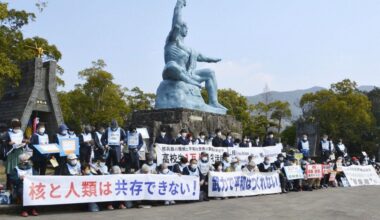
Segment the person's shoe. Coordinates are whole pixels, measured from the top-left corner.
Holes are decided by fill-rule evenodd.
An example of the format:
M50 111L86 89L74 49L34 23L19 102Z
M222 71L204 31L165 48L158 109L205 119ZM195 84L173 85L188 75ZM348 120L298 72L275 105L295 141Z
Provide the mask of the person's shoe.
M114 210L114 207L112 205L108 205L107 208L107 210Z
M21 214L22 217L28 217L28 213L26 211L22 211Z
M171 206L172 205L175 205L177 203L174 201L170 201Z
M167 206L169 206L170 205L170 201L165 201L164 205Z
M34 208L31 213L32 213L33 216L38 216L39 214Z
M124 204L120 204L119 207L119 209L126 209L126 206Z

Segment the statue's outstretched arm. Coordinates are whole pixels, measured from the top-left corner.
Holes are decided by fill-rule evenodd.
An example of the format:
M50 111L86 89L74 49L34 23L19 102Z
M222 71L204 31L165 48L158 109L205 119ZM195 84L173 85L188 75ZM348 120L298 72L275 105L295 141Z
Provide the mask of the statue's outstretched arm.
M177 0L176 6L175 6L173 18L172 29L173 30L176 26L181 25L183 24L182 15L182 10L186 5L186 0Z
M198 63L199 62L216 63L221 61L221 59L219 58L213 58L205 56L199 53L197 59Z

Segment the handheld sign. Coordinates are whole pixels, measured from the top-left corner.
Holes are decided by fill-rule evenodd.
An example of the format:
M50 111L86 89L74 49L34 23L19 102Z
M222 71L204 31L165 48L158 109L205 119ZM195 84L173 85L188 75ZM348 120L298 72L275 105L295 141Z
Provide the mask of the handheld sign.
M63 139L59 139L60 152L60 156L66 156L73 153L77 155L79 155L79 139L77 138L61 138Z
M56 144L45 144L41 145L32 145L42 154L47 154L60 153L60 149L58 145Z

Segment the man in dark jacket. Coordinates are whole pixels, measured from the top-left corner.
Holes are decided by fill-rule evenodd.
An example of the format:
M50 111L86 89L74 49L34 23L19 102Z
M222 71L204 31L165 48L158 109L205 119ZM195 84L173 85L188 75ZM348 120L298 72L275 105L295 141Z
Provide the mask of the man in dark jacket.
M223 147L234 147L234 142L231 134L229 133L228 133L226 138L223 142Z
M274 136L273 132L269 132L267 136L267 137L264 142L263 147L268 146L275 146L277 143L275 139L274 140Z
M223 145L222 133L220 129L216 129L215 134L217 135L213 138L212 142L212 146L217 147L222 147Z
M107 160L107 163L108 167L119 165L121 158L121 147L124 143L124 141L126 137L125 131L121 128L119 126L116 120L112 120L111 125L105 132L105 133L102 137L102 143L105 147L105 148L109 153Z
M166 144L168 145L173 143L173 141L167 133L166 129L165 128L161 128L160 135L156 137L155 142L155 143L160 144Z
M178 145L189 145L190 143L190 141L187 135L188 133L186 129L182 129L180 132L180 134L181 136L177 138L175 143Z
M264 162L259 164L258 167L260 172L273 172L275 169L273 165L273 164L270 163L270 161L269 157L265 157L264 160Z

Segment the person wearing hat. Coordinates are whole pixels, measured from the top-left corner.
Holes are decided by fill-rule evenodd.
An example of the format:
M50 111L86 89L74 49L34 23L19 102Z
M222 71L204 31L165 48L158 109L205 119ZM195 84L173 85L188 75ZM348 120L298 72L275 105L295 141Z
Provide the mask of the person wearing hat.
M189 145L190 143L190 141L187 136L188 133L186 129L181 129L180 134L180 135L176 140L175 144L180 145Z
M228 152L224 152L222 156L222 161L221 161L223 165L223 170L225 173L228 169L229 171L230 165L231 167L230 160L230 154Z
M360 165L360 162L358 158L357 157L353 157L351 158L352 164L353 165Z
M238 157L233 157L235 158L232 158L231 162L231 166L225 171L227 172L237 172L242 171L242 165L240 163L240 159Z
M85 163L89 164L92 160L94 157L94 153L95 143L92 131L92 126L90 125L86 125L84 128L84 132L80 135L79 136L79 141L80 147L79 151L80 161L83 165Z
M173 143L173 141L168 134L166 129L163 126L160 130L160 135L156 137L155 142L153 143L162 144L166 144L168 145Z
M76 155L74 154L70 154L67 156L67 160L66 163L61 166L60 175L65 176L80 176L81 174L81 166Z
M268 132L267 137L264 142L263 145L263 147L270 146L275 146L277 143L275 139L274 138L274 133L272 132Z
M220 129L216 129L215 131L215 135L216 135L212 140L212 146L217 147L222 147L223 145L222 133Z
M61 124L58 128L58 132L54 137L54 143L60 145L61 140L63 139L70 138L69 132L68 134L69 129L66 124ZM57 154L52 154L52 158L57 160L58 164L58 167L55 168L55 175L59 175L63 166L66 162L67 157L65 156L61 156L60 153L55 153Z
M133 173L140 169L139 151L143 146L144 144L142 136L137 130L136 126L132 124L130 126L128 131L124 142L127 143L128 151L124 156L127 158L126 172L129 173Z
M120 164L121 156L121 145L125 143L124 142L126 137L125 131L121 128L119 127L118 122L114 119L113 119L110 125L110 126L105 132L101 139L103 146L105 147L105 151L108 151L107 164L109 167Z
M33 155L31 159L33 163L33 167L39 175L45 175L46 173L48 154L42 154L33 146L36 145L42 145L49 144L49 137L46 131L45 123L41 122L37 125L37 131L32 136L30 142L30 147L33 151Z
M264 162L260 163L258 166L258 167L261 173L262 172L273 172L275 169L273 165L273 164L270 163L270 158L268 157L264 157Z
M13 119L11 122L11 129L7 132L6 139L7 146L6 153L5 167L5 171L8 177L14 169L19 163L19 156L24 152L26 145L30 142L26 139L25 138L24 133L21 129L21 122L17 119ZM9 188L10 184L9 178L7 178L7 185Z
M19 160L18 159L19 162L17 166L13 169L10 175L10 180L13 186L14 192L15 194L22 204L23 194L23 181L25 177L29 176L38 175L38 174L33 168L31 164L30 157L27 153L23 153L18 156ZM33 216L37 216L39 215L35 208L27 206L29 207L22 206L22 210L21 215L23 217L27 217L29 214L30 211Z

